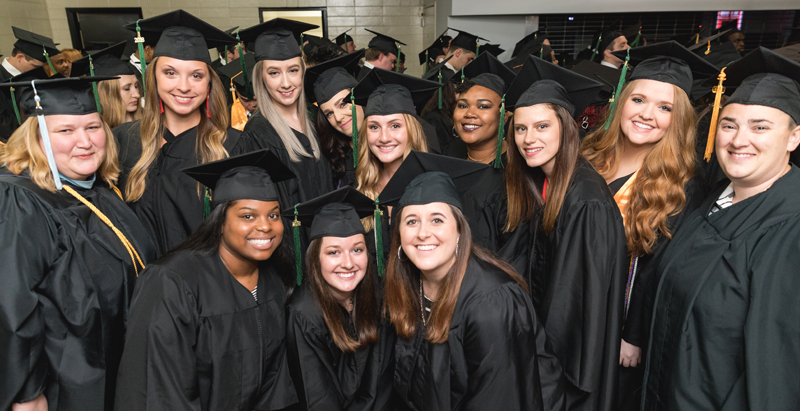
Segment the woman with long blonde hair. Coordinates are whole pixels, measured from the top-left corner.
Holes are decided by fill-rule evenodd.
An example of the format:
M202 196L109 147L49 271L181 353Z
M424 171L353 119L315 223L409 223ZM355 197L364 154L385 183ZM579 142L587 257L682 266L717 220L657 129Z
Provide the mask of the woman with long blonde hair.
M581 152L608 183L623 216L629 259L620 359L620 409L637 409L643 375L641 364L648 338L655 283L654 272L667 245L686 217L697 207L704 197L705 189L695 176L695 132L696 116L689 97L693 76L711 76L717 73L716 68L675 42L668 42L629 50L630 60L637 64L630 81L620 91L606 124L588 136L582 143ZM620 51L617 56L625 60L629 51Z
M131 294L138 275L156 256L155 247L136 216L125 203L116 185L118 173L116 145L109 128L98 113L91 82L107 79L103 77L83 77L55 80L38 80L3 84L16 88L27 86L21 97L21 108L29 113L44 112L41 116L31 115L0 149L0 205L3 215L0 225L0 260L4 264L0 276L0 335L4 346L0 358L0 409L109 410L114 408L114 390L126 330Z
M147 68L145 78L145 104L141 120L125 124L113 130L120 144L120 155L124 174L128 165L133 164L124 186L125 196L157 244L160 255L165 253L180 243L198 227L210 210L211 197L208 189L187 176L181 170L187 167L226 158L238 139L239 132L229 127L225 90L214 70L210 66L211 61L207 46L213 47L226 42L237 43L234 38L179 9L178 11L140 21L139 25L145 33L162 31L154 53L154 58Z

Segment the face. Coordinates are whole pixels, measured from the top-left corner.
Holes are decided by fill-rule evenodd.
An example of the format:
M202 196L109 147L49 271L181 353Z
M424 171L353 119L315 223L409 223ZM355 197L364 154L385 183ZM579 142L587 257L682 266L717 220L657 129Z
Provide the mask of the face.
M249 113L255 113L258 109L257 99L255 97L251 98L244 97L242 94L237 91L237 96L240 102L245 109Z
M55 115L45 116L46 123L57 168L59 172L70 179L79 180L85 180L91 177L99 168L105 157L106 134L103 128L100 115L96 113L84 115ZM41 136L39 141L42 152L46 151Z
M443 277L455 262L455 254L459 238L458 225L449 205L442 203L429 203L431 204L408 206L404 208L400 220L400 236L402 250L416 267L426 276Z
M297 102L303 86L303 70L301 56L284 61L266 60L264 66L264 70L263 74L268 93L276 104L279 104L287 107L292 106Z
M606 60L616 65L620 66L624 63L622 60L610 53L615 51L626 50L630 48L628 44L626 36L620 36L613 41L608 49L604 51L605 60Z
M366 118L367 136L367 140L369 149L378 160L385 165L402 162L409 142L408 133L408 127L402 114L391 114L393 115L379 116L374 115Z
M720 114L716 140L716 151L720 166L736 187L756 187L782 174L789 160L789 152L794 151L800 141L800 126L789 128L791 118L783 112L772 107L738 104L730 104L725 107Z
M460 70L475 59L475 53L464 49L458 49L453 53L453 57L449 62L456 70L456 71Z
M344 302L350 299L357 285L363 280L369 264L365 238L363 234L356 235L344 238L334 237L322 237L319 256L322 276L335 298L340 302Z
M397 61L397 57L394 53L390 53L387 55L381 54L377 60L371 62L375 67L383 69L392 71L395 69L395 65Z
M352 107L350 102L346 98L349 94L349 90L345 89L337 93L332 99L319 106L333 128L346 135L352 135ZM362 106L356 105L356 111L357 121L356 125L359 129L364 117Z
M546 175L550 175L554 167L555 158L560 146L561 128L558 118L554 110L543 103L527 107L517 108L514 113L514 136L516 145L520 154L526 163L528 167L541 167Z
M454 113L454 120L456 131L463 141L469 145L493 142L497 136L499 124L501 98L496 92L481 86L474 86L465 92L458 96Z
M69 62L64 54L59 54L51 58L51 61L56 71L61 74L65 77L69 77L71 69L71 62Z
M144 47L145 55L145 62L149 64L152 61L154 53L154 48L151 46L146 46Z
M40 67L43 67L45 63L34 59L28 60L25 57L24 53L20 53L16 56L12 58L16 60L15 68L16 66L19 71L23 73Z
M194 114L206 100L209 93L210 77L207 64L199 61L187 61L166 57L162 57L158 60L155 74L158 94L163 103L165 111L169 110L173 115L184 116Z
M126 112L133 113L138 109L139 100L141 96L139 89L139 82L137 76L133 75L121 75L118 80L119 82L121 98L126 108Z
M239 58L240 57L238 47L233 46L235 47L229 47L227 50L227 60L228 62L232 62Z
M738 32L740 33L736 33L729 36L729 40L734 44L736 48L739 53L743 53L745 49L745 42L744 44L745 37L744 33Z
M671 114L674 104L674 87L669 84L653 80L637 80L633 90L628 100L624 102L621 113L621 128L629 144L635 147L652 146L662 139L671 122Z
M226 219L223 225L220 247L225 249L228 253L242 260L253 261L263 261L269 259L281 242L284 228L280 215L279 205L277 201L239 200L231 204L226 213Z
M351 53L355 51L356 49L356 47L353 41L351 40L346 43L346 45L342 45L342 47L347 53Z

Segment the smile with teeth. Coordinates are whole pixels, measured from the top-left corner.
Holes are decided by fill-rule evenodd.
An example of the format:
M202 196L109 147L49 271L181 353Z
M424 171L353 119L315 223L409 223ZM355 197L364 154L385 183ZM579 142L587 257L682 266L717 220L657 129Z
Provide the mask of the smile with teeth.
M351 278L355 276L356 272L357 271L353 271L351 272L342 273L336 272L335 274L341 278Z
M173 95L174 99L179 103L183 104L187 104L191 102L195 98L193 97L184 97Z
M289 91L279 91L280 94L285 97L291 97L294 91L295 90L291 90Z
M421 251L430 251L435 249L439 246L433 245L417 245L416 248Z
M270 245L273 240L273 238L268 238L270 239L248 239L247 241L252 244L256 246L262 247Z
M532 154L540 151L543 150L543 147L538 147L534 148L525 148L524 151L529 154Z
M379 145L378 148L380 151L385 152L389 152L393 150L399 146L396 144L392 145Z
M637 121L632 122L635 126L643 129L650 130L654 129L654 127Z
M754 154L742 153L735 153L729 152L729 153L733 158L738 159L746 159L754 156Z
M480 126L481 125L471 124L462 124L462 128L466 131L473 131L479 128Z

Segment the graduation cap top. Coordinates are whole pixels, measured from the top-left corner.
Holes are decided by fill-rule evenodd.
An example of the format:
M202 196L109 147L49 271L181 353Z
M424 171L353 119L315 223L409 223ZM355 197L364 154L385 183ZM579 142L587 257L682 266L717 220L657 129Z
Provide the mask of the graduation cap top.
M183 169L184 173L209 188L213 190L212 208L226 202L244 199L263 201L278 201L278 191L275 183L296 177L280 160L277 156L267 149L263 149L254 152L207 163Z
M357 84L353 92L356 104L365 106L364 116L379 115L386 115L402 113L416 116L415 106L421 105L430 98L433 93L441 87L440 83L382 69L375 68Z
M283 61L298 57L302 55L299 44L297 40L304 32L318 28L319 26L302 22L280 18L276 18L239 31L238 34L241 41L248 43L254 41L255 61L272 60Z
M615 90L619 83L620 77L623 73L622 70L609 67L587 60L583 60L573 67L572 71L590 79L597 80L603 83L602 91L605 93L605 97L599 99L594 103L607 103L610 96ZM630 76L631 72L627 70L626 77Z
M232 81L233 85L242 96L252 99L255 96L247 91L247 83L252 80L247 78L247 75L252 76L255 64L255 58L252 53L246 53L243 57L247 71L247 73L243 72L239 58L219 68L218 71L221 75Z
M509 85L513 82L516 76L514 71L499 61L495 56L490 53L480 53L482 54L464 67L463 72L464 76L469 79L474 84L485 87L495 92L501 96L505 95Z
M449 48L462 48L473 52L477 52L478 40L490 41L489 40L458 29L450 29L459 33L450 43Z
M351 186L346 186L300 204L293 209L283 211L282 216L292 218L297 210L297 218L303 226L310 226L309 235L309 240L325 237L337 237L341 238L348 237L358 234L366 234L361 219L372 215L375 208L372 200Z
M154 57L168 57L186 61L199 61L211 64L209 49L237 43L235 38L185 11L181 9L138 21L138 25L142 32L144 37L158 37L159 39L154 50ZM125 24L125 28L132 31L136 31L137 23Z
M647 79L663 82L677 86L690 95L694 78L704 78L717 75L718 69L675 41L669 41L633 49L616 51L612 54L625 61L628 51L630 55L630 61L636 66L630 80Z
M47 63L47 58L44 53L46 52L48 56L54 56L60 53L52 39L17 27L12 26L13 34L18 40L14 43L14 47L18 49L28 56L43 63Z
M410 205L419 205L440 202L446 203L462 209L461 196L473 185L476 178L491 167L485 164L439 155L416 151L412 151L406 158L380 194L381 204L404 207Z
M525 107L546 103L559 105L569 110L573 118L581 113L593 102L597 100L597 96L603 86L601 82L587 78L581 75L543 60L530 56L509 88L506 98L506 106L510 109Z
M493 44L484 44L481 49L481 53L482 53L486 52L491 54L496 57L497 57L504 52L506 51L499 46L501 45Z
M403 45L405 46L406 44L398 40L383 34L374 31L369 29L364 29L367 31L376 35L372 38L368 44L368 48L375 48L393 54L399 58L399 52L397 44Z
M759 47L738 61L730 65L725 71L726 77L725 86L729 89L736 87L726 104L733 104L756 105L771 107L782 111L790 116L796 123L800 124L800 68L800 64L763 47Z
M323 49L328 48L337 51L342 51L336 44L329 40L329 39L311 35L305 35L303 40L309 42L304 45L303 49L304 53L309 54L313 52L318 49Z
M438 76L441 72L443 82L448 81L456 74L456 72L447 67L446 63L454 57L451 55L435 65L429 70L421 77L426 80L438 81Z
M512 57L518 56L523 49L528 47L532 44L541 44L547 38L545 33L541 33L541 31L537 31L527 35L517 42L512 52Z
M739 60L741 56L734 43L727 41L720 43L711 43L710 46L701 47L693 49L696 54L716 67L720 69L729 65L734 62Z
M420 65L424 65L426 62L426 56L430 63L435 62L435 58L440 56L444 56L447 54L443 50L436 45L433 45L419 53L418 58L419 56Z
M340 34L336 37L335 36L335 41L337 46L341 46L347 43L347 42L354 41L353 37L352 36L347 34L353 28L351 28Z
M122 60L126 45L124 41L117 44L72 62L71 76L91 75L90 65L90 61L94 68L93 71L95 76L110 76L133 75L137 74L130 63Z
M311 67L307 69L304 79L306 90L313 90L313 96L317 105L321 105L327 102L337 94L343 90L355 87L359 83L353 75L359 68L358 64L365 52L365 48L361 50L335 58ZM312 96L310 92L308 95Z
M43 115L84 115L98 112L92 86L92 82L115 79L118 77L97 76L93 77L76 77L40 80L0 83L0 87L27 87L21 94L21 108L27 113L31 114L35 113L37 104L34 98L35 94L38 94Z

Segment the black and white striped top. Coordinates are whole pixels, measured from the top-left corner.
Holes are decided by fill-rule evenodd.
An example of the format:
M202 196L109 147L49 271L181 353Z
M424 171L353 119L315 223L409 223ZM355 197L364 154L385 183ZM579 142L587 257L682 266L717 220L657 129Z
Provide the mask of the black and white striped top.
M710 215L729 207L732 205L734 194L734 190L732 184L724 190L716 201L709 214Z
M257 285L251 292L252 295L255 300L257 301Z

